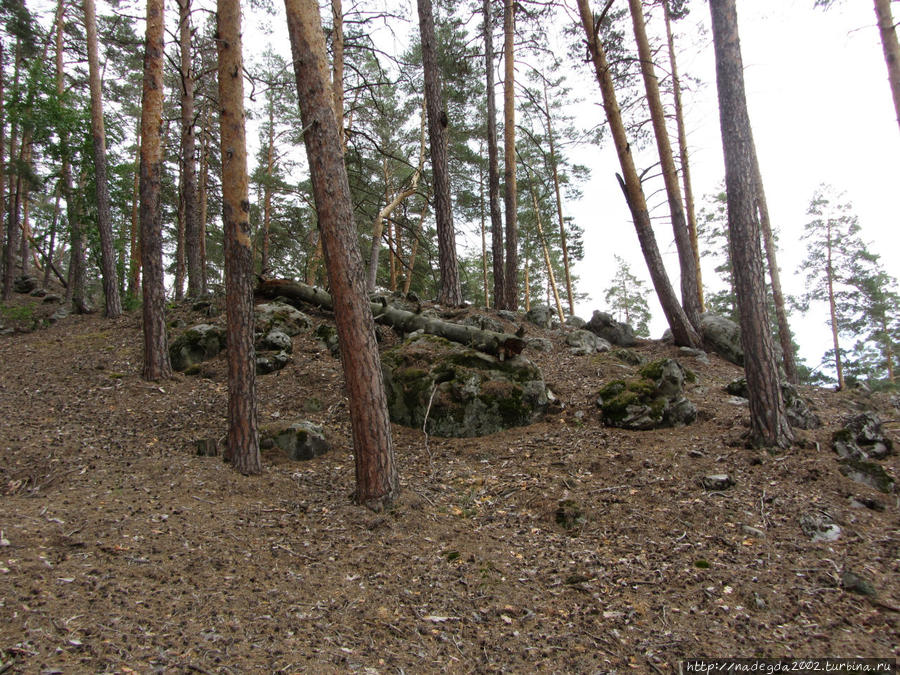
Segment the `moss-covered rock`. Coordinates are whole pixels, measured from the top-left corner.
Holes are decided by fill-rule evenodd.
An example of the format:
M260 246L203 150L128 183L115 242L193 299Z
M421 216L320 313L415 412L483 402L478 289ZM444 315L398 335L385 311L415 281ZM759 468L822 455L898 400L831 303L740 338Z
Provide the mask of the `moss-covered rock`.
M604 423L610 426L638 430L677 426L692 423L696 417L696 408L684 395L685 371L679 363L672 359L664 359L646 364L640 369L636 377L608 382L598 393L597 403L601 410Z
M216 356L225 348L226 342L225 330L220 327L207 324L200 324L190 328L171 343L169 350L170 358L174 371L184 371L193 366Z
M785 405L786 413L789 423L792 427L807 430L815 429L821 426L821 421L811 408L809 404L800 394L796 386L782 381L781 386L782 395ZM734 396L749 398L747 383L745 377L739 377L728 383L725 388L726 392Z
M276 447L284 451L287 456L296 461L309 460L323 454L329 450L330 446L324 435L323 430L309 421L298 421L277 423L264 428L260 432L260 441L261 447Z
M294 336L311 329L313 323L306 315L287 303L275 301L269 303L257 305L255 311L256 331L262 334L266 334L273 330L278 330L289 336Z
M546 387L539 369L527 359L516 357L504 361L435 336L419 335L386 352L382 358L382 362L391 420L402 425L421 429L427 420L427 432L432 435L450 437L469 437L486 435L505 429L532 423L545 411L548 403Z

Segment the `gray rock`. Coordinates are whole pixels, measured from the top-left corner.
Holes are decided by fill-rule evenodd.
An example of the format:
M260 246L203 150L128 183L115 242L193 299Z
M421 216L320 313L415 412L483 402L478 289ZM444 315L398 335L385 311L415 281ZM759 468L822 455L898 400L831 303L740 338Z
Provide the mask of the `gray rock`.
M500 321L484 315L478 314L474 314L469 316L463 321L463 325L473 326L482 330L486 330L501 333L505 332L505 327Z
M502 319L507 321L516 322L519 318L516 312L511 311L507 310L499 310L495 313Z
M757 528L747 525L742 525L742 529L743 533L751 537L759 539L764 539L766 536L765 532Z
M29 276L18 276L13 283L13 289L16 293L25 294L29 294L40 286L37 278Z
M331 448L324 435L322 428L310 422L301 420L293 422L284 422L266 427L260 432L261 446L266 447L276 447L282 450L290 458L297 461L310 460L323 454Z
M574 315L570 315L566 317L565 325L578 329L584 328L587 322L579 317Z
M609 351L611 347L610 343L594 333L590 331L578 329L568 334L566 338L566 344L571 347L570 351L577 355L590 355L600 351Z
M893 441L884 434L882 422L878 415L873 412L863 412L853 417L846 423L845 428L834 433L832 440L834 449L841 458L853 457L860 459L883 459L893 453Z
M534 305L525 315L526 320L534 324L543 328L551 328L553 321L553 312L549 307L542 305Z
M258 354L256 360L256 371L257 375L265 375L282 369L291 362L291 356L284 350L279 352L273 352Z
M226 347L226 334L223 328L207 324L200 324L187 330L170 345L169 351L172 368L176 371L184 371L192 366L213 358Z
M307 316L289 304L275 301L255 306L256 324L256 330L265 335L274 329L279 330L289 336L294 336L311 329L313 323Z
M635 345L637 341L632 327L626 324L618 322L610 315L606 313L598 311L594 311L591 320L587 323L585 327L592 332L606 340L613 345L628 347Z
M697 413L696 406L684 396L685 371L679 363L670 358L649 363L640 369L636 377L609 382L598 393L597 403L601 410L604 423L610 426L638 430L643 430L684 425L693 422Z
M315 335L318 341L324 349L328 349L333 358L340 358L340 350L339 341L336 328L332 325L327 323L322 323L316 328Z
M889 475L881 465L867 460L850 457L839 460L839 469L842 474L854 481L868 486L885 493L891 493L895 487L895 479Z
M683 346L679 348L679 353L683 356L695 358L702 363L709 364L709 360L707 354L702 350Z
M727 474L712 474L704 476L701 480L701 484L703 488L712 491L722 491L732 487L735 483L731 476Z
M812 512L802 516L800 520L800 526L802 531L814 541L820 541L833 542L840 538L842 532L840 527L836 524L832 522L831 518L826 515L819 512Z
M548 404L546 387L539 369L525 358L515 357L502 360L431 335L422 335L408 340L383 354L382 363L391 421L421 430L427 418L427 432L435 436L456 437L482 436L513 427L530 424L543 414Z
M44 289L39 287L32 290L29 294L29 296L42 298L47 295L47 291Z
M256 347L257 351L283 351L287 353L292 353L293 345L291 338L281 330L273 329L266 334L259 337L256 342Z
M792 427L809 430L821 427L821 422L817 415L812 411L806 400L801 397L796 387L790 383L782 382L781 387L782 395L785 405L786 413L789 423ZM745 377L740 377L733 380L726 385L725 390L734 397L748 398L749 394Z
M60 306L49 318L50 323L54 323L61 320L65 318L70 314L70 310L64 306Z
M867 579L849 570L845 570L841 576L842 587L847 591L866 596L873 597L877 595L875 588Z
M621 348L616 348L611 350L610 354L623 363L633 366L640 366L644 364L645 360L641 355L631 349Z
M63 297L55 293L47 293L43 298L42 302L47 304L52 303L60 303L63 301Z
M707 312L701 315L700 331L705 343L716 353L723 358L742 367L744 355L741 340L740 328L738 324L724 317Z
M526 343L527 347L536 351L545 352L553 351L553 344L551 340L547 338L527 338Z

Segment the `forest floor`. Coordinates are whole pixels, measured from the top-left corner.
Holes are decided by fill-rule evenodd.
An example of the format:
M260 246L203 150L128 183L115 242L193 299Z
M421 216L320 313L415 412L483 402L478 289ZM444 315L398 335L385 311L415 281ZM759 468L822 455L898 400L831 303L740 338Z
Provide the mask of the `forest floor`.
M632 350L646 359L674 356L699 376L687 393L701 411L694 425L636 433L603 426L594 402L603 381L634 369L610 354L573 356L559 332L529 327L529 335L553 339L554 351L529 353L565 407L535 424L481 439L425 439L421 430L393 427L402 491L394 507L377 514L351 504L354 467L340 363L308 335L295 337L292 364L258 380L261 422L299 417L323 425L334 449L317 459L298 464L269 449L261 476L240 476L219 458L198 457L191 442L225 435L227 386L224 356L206 364L199 375L152 384L141 380L140 314L131 313L111 322L98 315L68 317L49 327L0 337L0 673L532 673L674 673L681 659L700 657L900 657L900 505L896 494L884 495L842 476L830 444L831 434L859 410L876 410L896 435L900 413L888 395L802 388L824 423L788 452L774 455L744 447L749 411L722 390L741 370L711 354L707 364L660 342L646 342ZM812 541L799 526L803 516L826 515L843 530L837 541ZM719 493L705 490L698 480L711 473L729 473L736 485ZM841 577L851 571L875 586L874 598L850 592ZM199 324L185 304L169 315ZM896 453L882 464L900 478L900 458ZM328 314L309 312L315 323L329 320ZM39 301L19 295L16 308ZM1 324L18 325L8 310Z

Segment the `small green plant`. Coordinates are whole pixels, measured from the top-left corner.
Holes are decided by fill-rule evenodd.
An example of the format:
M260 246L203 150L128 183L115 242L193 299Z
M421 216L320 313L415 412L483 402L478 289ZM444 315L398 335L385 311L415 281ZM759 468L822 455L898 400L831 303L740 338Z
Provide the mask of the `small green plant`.
M17 306L10 306L4 305L0 306L0 313L5 318L14 321L29 321L33 316L35 307L32 303L27 305Z

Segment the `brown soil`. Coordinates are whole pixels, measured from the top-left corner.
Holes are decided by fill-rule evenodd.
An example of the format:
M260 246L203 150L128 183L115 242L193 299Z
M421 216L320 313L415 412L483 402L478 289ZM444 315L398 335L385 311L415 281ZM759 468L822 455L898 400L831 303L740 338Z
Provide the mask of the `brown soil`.
M788 453L775 456L743 447L748 408L731 403L722 388L740 369L711 355L709 366L692 357L678 357L699 376L687 395L700 407L700 420L685 428L633 433L602 426L593 398L603 382L634 369L609 354L579 358L568 353L558 332L528 329L558 346L554 353L530 353L566 407L538 424L482 439L426 439L420 430L394 427L403 491L395 507L379 515L350 504L354 472L346 402L342 395L340 364L308 336L296 337L293 364L259 380L260 422L299 417L324 425L334 449L321 458L298 464L267 450L263 475L244 478L217 459L195 456L192 440L225 435L226 381L223 357L204 366L201 375L152 384L140 380L140 316L135 312L112 322L96 316L73 316L45 329L0 337L0 673L162 673L677 672L679 659L698 656L899 657L900 507L896 494L883 495L841 476L828 439L849 414L875 408L895 431L898 414L887 396L803 389L826 423ZM827 513L844 531L836 542L814 542L799 528L802 515ZM853 570L879 592L873 599L843 588L842 572ZM708 492L698 484L702 475L726 472L737 481L728 491ZM650 341L633 350L646 359L678 355L674 348ZM851 506L852 497L868 499L883 510ZM900 475L896 454L883 463L889 473ZM171 315L196 323L185 305Z

